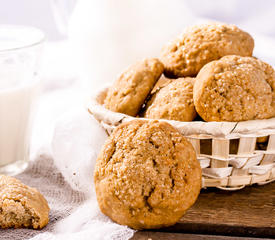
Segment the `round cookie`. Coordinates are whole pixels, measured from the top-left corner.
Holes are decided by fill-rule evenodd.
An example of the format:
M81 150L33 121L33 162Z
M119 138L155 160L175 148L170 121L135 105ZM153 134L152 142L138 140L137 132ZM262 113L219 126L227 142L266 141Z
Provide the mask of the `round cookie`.
M106 98L104 102L106 108L115 112L118 112L130 115L131 116L136 116L140 109L146 98L163 72L164 68L163 64L159 60L155 58L149 58L151 59L146 59L131 66L123 73L119 77L115 82L112 87L109 88Z
M0 175L0 228L14 228L25 227L29 228L40 229L44 227L48 223L49 219L49 207L47 202L43 195L34 188L28 187L18 180L10 176Z
M275 116L275 74L273 68L269 65L253 57L244 57L232 55L230 56L226 56L216 61L209 63L202 68L197 76L194 87L194 101L195 107L199 115L206 121L243 121L257 119L263 119L270 118Z
M165 67L164 72L166 76L175 78L189 76L196 76L200 69L207 63L227 55L252 56L254 45L254 40L249 34L241 30L234 25L218 23L197 25L186 29L184 33L176 39L167 44L162 50L161 55L161 60Z
M122 124L115 129L104 145L98 157L94 174L94 178L97 198L101 211L117 223L128 226L135 229L147 229L158 228L175 224L182 216L185 212L196 200L200 191L201 185L201 169L194 150L192 146L176 129L166 122L138 120L134 120Z
M175 80L173 79L166 78L163 74L159 79L154 86L154 87L151 92L150 95L152 95L159 91L159 90L167 85L173 81Z
M196 113L193 101L193 87L194 79L190 78L180 78L173 81L166 86L162 88L152 96L151 100L146 104L146 109L143 117L149 118L156 119L164 119L182 121L192 121L196 117Z

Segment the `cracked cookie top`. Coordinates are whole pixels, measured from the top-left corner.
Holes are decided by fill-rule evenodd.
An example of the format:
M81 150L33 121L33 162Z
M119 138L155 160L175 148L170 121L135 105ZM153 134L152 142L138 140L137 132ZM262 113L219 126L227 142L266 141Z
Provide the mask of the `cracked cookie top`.
M151 91L163 72L164 66L158 59L154 58L148 58L135 64L131 66L124 72L123 72L109 89L104 103L106 108L115 112L118 112L130 115L131 116L136 116L150 91Z
M196 117L196 113L193 101L193 90L194 78L180 78L175 80L174 80L154 93L149 101L147 102L144 117L154 119L164 119L182 121L192 121Z
M218 23L210 23L208 24L203 24L194 26L186 29L186 30L181 36L165 45L161 53L161 60L165 67L164 74L169 77L176 77L195 76L204 65L211 61L216 60L224 56L229 55L252 56L254 45L254 41L251 36L234 25Z
M108 216L114 221L120 224L129 226L135 229L143 229L158 228L175 224L195 201L200 191L201 185L201 169L194 150L192 146L176 129L166 122L137 120L133 120L122 124L115 129L104 145L98 157L94 174L94 178L97 198L101 211Z
M244 57L232 55L233 56L226 56L218 60L207 64L201 69L196 79L194 87L194 101L195 107L199 115L206 121L241 121L270 118L275 116L275 74L273 69L270 65L252 57Z
M49 219L49 207L47 202L40 192L33 188L27 186L15 178L8 176L0 175L0 228L8 228L12 227L16 228L23 227L38 229L42 228L48 223Z

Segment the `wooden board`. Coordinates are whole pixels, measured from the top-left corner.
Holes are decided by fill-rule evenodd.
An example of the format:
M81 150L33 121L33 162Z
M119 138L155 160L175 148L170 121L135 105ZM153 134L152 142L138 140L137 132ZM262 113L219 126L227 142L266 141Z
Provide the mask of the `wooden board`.
M194 206L190 208L181 220L175 225L168 228L158 230L154 233L160 232L201 234L216 235L250 237L262 237L271 238L275 237L275 183L271 183L263 186L256 185L248 187L238 191L231 192L214 189L203 190Z
M155 232L144 231L142 232L140 231L136 233L135 234L131 240L259 240L263 238L254 238L240 237L220 236L195 234L173 233ZM265 240L271 240L266 238L265 238Z

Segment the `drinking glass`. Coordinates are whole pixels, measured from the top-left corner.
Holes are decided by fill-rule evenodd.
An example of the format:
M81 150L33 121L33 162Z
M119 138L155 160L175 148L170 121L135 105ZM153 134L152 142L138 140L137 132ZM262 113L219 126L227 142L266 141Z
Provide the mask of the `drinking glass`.
M45 37L42 31L35 28L22 26L0 25L0 174L14 175L22 171L27 167L29 160L29 153L32 122L37 98L39 94L40 86L40 82L38 74L39 64L41 56L42 47Z

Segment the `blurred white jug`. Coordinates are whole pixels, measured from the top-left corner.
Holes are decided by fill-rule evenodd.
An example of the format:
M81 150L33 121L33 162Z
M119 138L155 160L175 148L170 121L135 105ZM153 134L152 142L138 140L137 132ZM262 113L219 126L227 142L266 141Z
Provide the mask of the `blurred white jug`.
M185 26L193 24L194 20L190 13L181 0L76 0L52 0L55 15L60 28L63 32L67 32L75 58L81 79L85 81L85 88L89 91L95 90L107 83L114 81L119 73L130 65L143 58L148 57L158 57L162 46L165 43L183 30Z

